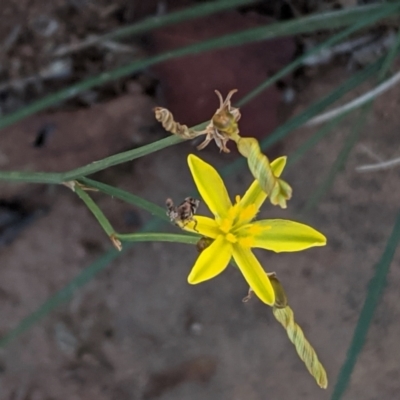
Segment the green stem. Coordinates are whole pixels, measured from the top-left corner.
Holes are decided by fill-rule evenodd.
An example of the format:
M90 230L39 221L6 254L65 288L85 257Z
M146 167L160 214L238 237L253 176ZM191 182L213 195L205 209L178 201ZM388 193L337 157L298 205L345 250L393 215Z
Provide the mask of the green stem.
M37 101L30 105L7 116L0 118L0 129L10 125L33 114L73 97L80 93L113 80L121 78L159 63L175 58L201 53L206 51L242 45L248 43L270 39L278 37L310 32L323 29L335 29L349 25L361 19L366 18L377 13L383 8L390 8L392 17L396 14L396 10L400 8L399 4L391 4L387 5L376 5L357 7L331 12L317 14L284 22L277 23L250 29L240 32L226 35L170 51L142 60L136 61L116 69L85 80Z
M387 277L397 248L400 242L400 210L395 220L392 231L382 255L379 261L376 265L374 274L369 283L366 297L358 319L350 345L347 351L346 358L340 370L331 398L331 400L340 400L345 392L350 381L351 376L359 356L365 344L369 328L387 282Z
M118 239L124 242L146 242L150 241L151 242L155 241L166 242L172 242L188 244L196 244L199 240L201 236L190 235L188 234L184 235L180 234L158 233L142 233L124 234L120 234L116 233L115 236Z
M188 234L150 233L140 233L124 234L116 233L113 227L100 209L91 198L79 185L75 185L75 191L83 201L96 218L108 236L124 241L133 242L152 241L175 242L190 244L196 244L200 238L198 235ZM97 189L112 196L127 202L141 207L163 220L170 221L164 209L139 197L124 191L102 183L86 178L82 178L81 182L89 186Z
M104 214L96 204L91 198L84 190L80 188L78 184L75 184L75 192L81 199L92 213L108 236L111 237L115 232L115 231L109 221Z
M16 171L0 171L0 180L8 180L16 182L45 183L54 184L76 179L92 174L106 168L141 157L164 148L178 143L183 140L176 136L171 136L140 148L117 154L79 168L70 171L59 173L32 172ZM309 55L318 51L322 48L333 44L339 41L354 31L381 18L390 13L391 14L400 7L398 4L393 4L371 14L366 14L365 20L361 21L344 31L336 35L327 41L296 60L285 68L263 83L240 100L238 104L242 105L249 101L270 85L295 68ZM32 107L40 107L32 112L41 110L40 102L45 102L49 105L60 100L56 96L63 98L66 91L74 91L78 85L88 85L96 77L91 80L85 81L72 87L40 100L32 105ZM23 109L7 117L0 118L0 129L5 126L9 125L7 118L10 118L18 113L22 113L27 109ZM217 41L227 37L213 39ZM274 24L270 25L272 32ZM249 31L238 33L241 35ZM205 123L199 125L194 128L198 128ZM362 8L372 8L370 6ZM295 22L299 25L299 20ZM31 115L30 111L27 115Z
M59 183L80 178L81 174L88 175L109 167L134 159L180 142L183 140L178 137L173 135L137 149L114 155L101 160L73 170L63 173L26 172L20 171L12 171L10 172L0 171L0 180L8 180L35 183ZM261 146L264 150L269 146L284 138L289 132L301 125L345 94L362 83L380 69L383 61L378 61L363 70L355 74L346 82L323 99L313 104L306 110L302 113L295 116L279 127L266 139L261 142ZM234 169L242 163L243 159L239 159L226 170Z
M60 183L71 180L78 179L82 176L89 175L112 166L135 159L183 141L177 136L173 135L142 147L122 153L117 154L76 169L62 173L29 172L19 171L0 171L0 180L8 180L16 182L45 183ZM261 147L264 149L286 136L289 132L302 124L352 89L357 86L368 78L380 68L381 62L378 61L364 70L356 74L343 85L320 101L315 103L302 113L292 118L278 128L266 139L261 142ZM232 164L231 168L236 167L242 160Z
M176 136L168 136L168 137L141 147L136 149L113 155L87 165L62 174L63 181L67 181L79 178L79 177L86 176L110 167L136 159L160 150L179 143L183 140Z
M83 177L78 180L87 186L95 188L102 192L111 196L119 199L129 204L132 204L145 210L152 214L152 215L169 222L170 221L168 217L164 208L160 207L155 204L121 189L115 188L115 187L87 178Z
M113 166L139 158L175 144L182 142L182 139L174 135L135 149L107 157L99 161L93 162L85 166L61 173L32 172L16 171L0 171L0 180L9 180L17 182L42 183L51 183L56 184L77 179L83 176L92 174Z

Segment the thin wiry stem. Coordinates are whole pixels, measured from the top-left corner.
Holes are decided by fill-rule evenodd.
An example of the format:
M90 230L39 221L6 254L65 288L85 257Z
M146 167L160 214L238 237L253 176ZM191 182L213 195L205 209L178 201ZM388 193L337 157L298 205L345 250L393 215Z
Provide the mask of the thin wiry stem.
M381 84L377 86L372 90L353 100L348 103L337 108L317 116L308 121L304 126L309 127L317 125L323 123L332 119L346 112L356 108L360 107L368 102L373 99L379 96L400 82L400 72L397 73L387 80Z
M364 153L368 155L373 159L379 163L384 161L382 157L377 154L374 153L370 148L363 144L360 144L359 147L359 149L363 151Z
M356 168L356 171L361 172L368 172L389 169L395 166L400 164L400 157L398 157L393 159L373 164L369 164L360 166Z

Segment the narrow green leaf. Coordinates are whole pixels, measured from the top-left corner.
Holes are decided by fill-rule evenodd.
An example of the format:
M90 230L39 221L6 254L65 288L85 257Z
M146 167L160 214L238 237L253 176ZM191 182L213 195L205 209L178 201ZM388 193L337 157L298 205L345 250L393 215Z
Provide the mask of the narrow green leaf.
M301 113L295 116L277 128L274 132L261 142L261 147L264 149L271 146L288 135L288 133L304 124L310 119L321 112L327 107L364 82L376 74L379 70L382 64L382 58L380 60L368 66L359 72L354 74L346 81L336 89L320 100L314 103Z
M0 180L21 181L35 183L59 183L69 180L77 179L82 176L86 176L111 166L135 159L167 147L178 143L182 141L178 136L171 136L137 149L117 154L82 167L63 173L28 172L20 171L0 171ZM252 91L239 101L238 105L243 105L252 99L262 91L298 66L305 58L321 49L336 43L354 31L360 29L364 26L374 22L391 13L397 9L392 4L390 8L386 7L377 10L377 12L370 15L367 15L353 26L339 33L328 40L297 59L272 77L268 79ZM193 128L200 129L207 123L202 123ZM268 144L262 144L262 148L268 147ZM2 120L0 117L0 129Z
M178 11L159 16L148 17L142 21L120 28L111 32L77 44L76 46L70 46L64 50L56 51L55 55L59 57L66 55L77 50L81 51L89 47L105 41L116 40L141 34L157 29L168 26L218 13L222 11L258 2L260 0L221 0L192 6Z
M363 108L360 116L351 130L342 148L330 170L327 176L314 192L309 198L300 213L302 214L308 212L315 207L333 184L336 177L339 172L344 166L352 149L357 142L366 121L367 116L371 109L373 102L368 102Z
M378 72L382 65L383 60L381 59L354 74L346 81L336 89L320 100L312 104L305 110L301 113L291 118L276 129L267 137L260 142L260 146L264 151L279 141L285 138L290 133L297 128L301 126L310 119L322 111L327 107L358 86L373 76ZM245 165L246 159L240 158L221 170L221 176L227 176Z
M332 394L331 400L340 400L345 392L348 385L355 365L365 343L368 331L372 321L374 313L376 309L386 284L388 272L397 247L400 241L400 211L399 211L391 234L386 244L386 247L380 260L375 267L375 273L368 286L367 294L355 329L351 343L347 352L346 359L340 370L338 378Z
M344 145L329 173L327 177L308 200L301 213L306 213L316 206L316 205L333 184L335 178L339 171L343 168L352 149L357 142L362 129L366 121L367 115L372 110L373 100L372 100L363 106L361 114ZM394 60L396 55L397 55L400 44L400 31L397 35L395 43L392 48L388 51L387 55L383 57L382 64L378 73L378 82L384 79ZM339 117L346 115L348 111L338 116Z
M392 4L392 7L384 8L371 15L368 15L361 19L353 25L334 35L324 42L308 51L280 70L275 74L259 85L253 90L240 99L235 106L240 107L253 99L274 83L302 65L303 61L309 57L338 43L349 36L353 33L386 17L396 10L396 6ZM391 51L394 56L398 52L394 45Z
M287 168L294 164L312 148L317 144L343 120L345 116L353 111L352 109L346 113L341 114L325 124L318 130L308 139L303 142L293 153L288 156Z
M10 125L26 117L77 95L92 88L123 77L161 62L176 58L200 53L211 50L242 45L247 43L303 33L311 32L318 30L335 29L350 25L379 12L384 8L388 7L392 10L391 17L395 16L399 13L400 5L396 3L392 4L381 4L351 8L330 12L322 13L259 27L236 33L231 34L201 42L154 56L143 60L136 61L113 70L85 80L35 102L34 103L0 119L0 129Z
M0 180L8 180L18 182L43 183L60 183L86 176L115 165L135 159L183 141L177 136L173 135L142 147L122 153L117 154L79 168L63 173L26 172L22 171L0 171ZM379 60L361 71L355 74L337 89L333 91L323 99L313 104L303 112L292 118L278 128L260 143L262 149L264 150L285 137L292 131L320 112L340 98L348 92L358 86L376 73L382 65L382 60ZM244 160L240 159L233 163L226 169L227 173L232 170L244 165Z
M101 271L105 269L108 265L132 246L132 244L127 244L121 252L114 249L108 251L91 264L63 288L50 297L40 306L34 311L20 321L15 328L12 329L0 339L0 348L3 348L22 334L30 329L34 326L41 320L62 304L70 300L76 291L88 283Z
M380 82L384 80L392 65L395 59L398 54L400 46L400 30L399 30L396 36L396 40L390 48L384 61L381 69L378 76L378 81Z

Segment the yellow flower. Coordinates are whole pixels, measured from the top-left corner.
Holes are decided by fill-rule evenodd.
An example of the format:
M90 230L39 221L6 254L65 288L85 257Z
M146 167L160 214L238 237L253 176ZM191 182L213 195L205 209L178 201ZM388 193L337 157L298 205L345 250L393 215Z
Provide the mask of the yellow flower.
M237 196L233 205L222 179L213 167L191 153L188 157L189 168L200 194L214 216L214 219L208 217L195 215L196 223L192 221L183 227L187 230L198 233L213 240L212 244L201 252L188 278L189 284L196 284L212 278L221 273L228 265L232 256L247 282L258 297L265 303L272 306L275 301L275 293L266 273L253 253L250 248L261 248L277 252L289 252L300 251L315 246L322 246L326 244L326 239L324 235L307 225L287 220L275 219L252 222L267 196L255 180L243 197ZM270 164L275 174L278 178L283 170L286 163L286 157L280 157Z

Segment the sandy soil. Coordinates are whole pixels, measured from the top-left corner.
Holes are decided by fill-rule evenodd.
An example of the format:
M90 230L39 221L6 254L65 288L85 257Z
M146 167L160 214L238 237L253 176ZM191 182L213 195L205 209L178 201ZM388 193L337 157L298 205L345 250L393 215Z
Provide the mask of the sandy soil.
M398 113L399 95L395 89L376 102L358 144L352 152L345 169L338 176L332 189L310 214L298 215L312 192L327 174L356 118L351 116L284 176L294 187L294 196L287 211L280 211L266 203L259 217L277 216L306 222L324 232L328 238L328 246L294 254L274 254L263 251L257 252L266 270L277 272L286 289L297 319L326 367L331 384L326 392L318 388L301 363L282 329L274 319L270 310L255 299L245 304L241 301L248 289L238 270L230 268L217 278L197 286L187 285L186 278L196 257L196 249L187 245L151 243L135 245L102 272L69 301L1 351L0 398L17 400L78 399L266 399L328 399L343 361L366 294L366 288L392 228L398 208L400 168L379 172L361 174L355 171L355 166L373 161L364 148L385 159L398 156L396 143L399 127ZM93 218L72 192L63 187L22 186L18 189L47 207L47 211L19 234L16 240L1 249L0 289L1 307L0 331L4 334L109 248L110 244ZM392 264L386 289L368 335L367 343L357 364L345 399L393 399L399 391L400 357L396 349L400 328L398 321L399 253ZM128 190L162 205L166 197L182 198L195 189L186 166L186 155L195 149L189 144L182 144L98 175L96 178ZM138 210L102 195L94 197L119 230L128 232L146 224L150 218ZM306 93L297 100L296 109L300 109L332 88L348 74L343 68L335 68L312 82ZM251 179L247 171L243 170L226 180L232 195L243 193ZM308 128L294 132L284 144L283 154L290 154L312 132ZM219 168L228 164L233 158L208 151L201 155ZM198 212L206 212L204 204Z
M185 281L197 255L195 247L176 244L146 243L132 246L63 304L0 351L0 398L13 400L204 399L214 400L329 399L356 325L369 282L389 236L398 210L400 168L360 174L354 168L366 163L398 157L399 93L395 88L376 101L357 144L330 191L311 212L302 215L301 210L327 174L357 119L357 114L350 116L284 175L295 191L287 212L265 204L259 218L279 217L306 222L326 234L329 245L295 254L275 254L264 251L256 252L267 271L276 271L285 288L296 317L326 367L331 386L325 391L317 387L269 309L255 299L242 303L248 289L240 273L231 267L214 280L192 287ZM0 339L111 248L110 242L82 202L66 187L2 183L0 203ZM130 78L89 92L63 106L62 110L35 116L0 132L0 169L64 171L160 138L151 111L155 101L143 93L153 88L154 77L135 81ZM89 2L77 0L46 2L42 0L3 0L1 9L0 44L11 38L15 25L22 29L10 49L0 54L1 82L14 82L52 65L51 50L65 43L75 43L90 34L100 34L154 12L157 1L142 2L143 9L123 0ZM397 252L391 267L388 282L344 399L394 399L400 390L400 357L397 344L400 333L398 297L400 257ZM188 142L97 174L94 178L137 194L162 206L166 198L183 199L195 189L186 164L186 155L197 150ZM133 41L131 54L94 49L70 57L73 75L15 89L0 98L1 112L10 112L69 83L132 61L141 53ZM341 83L351 72L339 66L313 71L314 76L291 107L281 106L281 117L297 113ZM119 232L130 232L147 227L152 218L137 208L100 194L92 195ZM279 91L271 87L269 101L258 98L260 108L268 108L260 120L271 129L277 124ZM295 132L267 155L290 154L316 130L302 129ZM245 168L225 180L232 196L244 193L252 178ZM237 157L208 149L200 155L218 168L225 167ZM44 22L59 24L55 34L46 37ZM261 66L262 77L251 76L257 83L273 72ZM177 232L176 227L160 224L155 230ZM295 51L291 43L290 51L281 63L285 65ZM211 90L210 103L217 100ZM203 204L198 213L208 212ZM252 122L256 116L247 114Z

